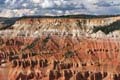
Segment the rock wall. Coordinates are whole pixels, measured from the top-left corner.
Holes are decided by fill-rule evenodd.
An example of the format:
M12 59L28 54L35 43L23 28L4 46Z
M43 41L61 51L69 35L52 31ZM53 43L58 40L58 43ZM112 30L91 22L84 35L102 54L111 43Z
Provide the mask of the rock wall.
M91 18L86 19L74 18L68 18L70 19L66 18L24 18L17 21L16 22L13 26L12 28L16 30L35 30L33 31L39 30L37 31L42 30L46 30L55 29L63 31L68 31L77 30L81 30L87 32L85 31L89 32L92 28L93 30L93 27L98 26L102 26L109 25L116 21L120 20L120 17L118 16L116 17L100 18L95 18L89 19Z
M42 36L39 38L21 38L23 37L18 38L8 39L2 38L0 39L1 43L1 47L0 49L1 53L0 58L1 65L5 70L5 66L9 68L8 73L9 80L17 80L21 79L23 80L25 77L25 80L31 79L36 80L85 80L119 80L120 78L119 74L120 70L119 68L120 66L120 48L119 50L120 44L119 39L109 39L98 38L94 39L90 38L80 37L73 38L69 36L65 37L53 36Z
M0 30L0 79L3 80L120 80L120 37L113 37L113 35L115 36L119 36L119 30L112 31L114 32L108 35L103 32L99 30L98 32L93 32L94 27L102 28L100 27L108 28L106 27L111 27L111 24L115 23L115 22L120 20L119 16L115 17L97 18L41 18L22 18L16 21L15 24L3 30ZM114 29L118 29L118 27L116 28Z

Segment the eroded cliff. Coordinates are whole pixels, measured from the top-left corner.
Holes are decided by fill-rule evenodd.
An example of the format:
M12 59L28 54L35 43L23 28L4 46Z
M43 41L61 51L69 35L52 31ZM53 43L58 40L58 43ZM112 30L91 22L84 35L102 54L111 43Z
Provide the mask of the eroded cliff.
M0 75L2 80L120 80L120 53L119 55L120 50L119 27L118 28L119 24L120 17L118 16L112 16L114 17L96 18L42 18L31 18L29 17L21 18L15 22L15 24L5 29L0 31L0 69L1 74ZM108 30L108 33L106 34L106 30Z

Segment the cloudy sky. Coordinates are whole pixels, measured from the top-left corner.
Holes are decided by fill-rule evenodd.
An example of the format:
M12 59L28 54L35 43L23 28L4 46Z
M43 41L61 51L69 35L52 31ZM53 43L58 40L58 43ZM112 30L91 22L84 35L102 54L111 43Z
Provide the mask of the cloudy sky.
M109 14L120 14L120 0L0 0L0 17L15 17L27 15L60 15L77 14L88 14L99 15L106 14L104 15Z

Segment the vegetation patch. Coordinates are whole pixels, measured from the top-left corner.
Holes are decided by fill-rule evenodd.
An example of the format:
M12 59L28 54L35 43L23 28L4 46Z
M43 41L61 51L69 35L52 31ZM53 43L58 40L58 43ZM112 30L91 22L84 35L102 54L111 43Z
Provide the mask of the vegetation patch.
M106 34L110 34L108 33L112 32L116 30L120 30L120 21L117 21L109 25L103 26L94 27L93 32L94 33L98 32L100 30Z
M74 52L70 51L67 51L64 55L65 58L70 58L74 56Z

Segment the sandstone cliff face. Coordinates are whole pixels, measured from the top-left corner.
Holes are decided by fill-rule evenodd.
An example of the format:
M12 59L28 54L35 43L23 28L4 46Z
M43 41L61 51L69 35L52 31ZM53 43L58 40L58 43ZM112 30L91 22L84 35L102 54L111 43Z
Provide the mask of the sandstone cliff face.
M112 25L117 22L119 24L120 17L118 15L117 17L97 18L86 19L82 18L22 18L16 21L14 25L10 26L10 27L0 31L0 74L0 79L5 80L120 80L120 49L119 28L115 26L115 29L111 31L108 34L104 33L104 29L108 28ZM96 32L94 32L94 28L97 28Z
M85 31L89 31L88 32L92 29L94 28L92 27L102 26L109 25L116 21L120 20L120 17L118 16L116 17L100 18L96 18L88 19L90 18L86 19L73 18L67 19L69 18L25 18L24 20L24 18L17 21L16 22L12 27L13 29L18 30L31 30L35 31L38 30L36 31L43 30L54 30L67 31L78 30L87 32Z
M1 42L2 40L0 51L1 49L1 54L0 58L2 68L8 67L9 68L8 72L8 76L9 80L13 80L26 78L25 80L31 79L36 80L63 80L118 80L120 79L119 75L120 69L119 70L120 64L120 59L119 55L120 49L119 50L120 44L119 40L113 39L101 39L103 38L97 39L92 39L81 37L79 37L73 38L69 36L65 37L51 36L43 36L39 38L19 38L8 39L8 40L1 38ZM23 75L25 76L23 78L22 74Z

